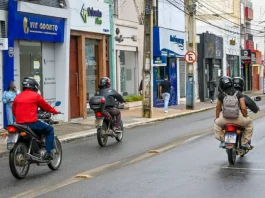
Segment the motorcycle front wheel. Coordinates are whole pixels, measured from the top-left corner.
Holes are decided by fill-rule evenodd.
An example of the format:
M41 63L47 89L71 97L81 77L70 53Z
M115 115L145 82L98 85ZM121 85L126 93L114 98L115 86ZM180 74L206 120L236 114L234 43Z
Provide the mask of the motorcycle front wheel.
M12 175L17 179L23 179L27 176L30 166L30 164L28 160L27 161L25 156L26 156L28 151L28 147L22 142L18 142L10 152L9 157L9 165Z
M233 148L231 149L227 149L227 152L229 164L235 164L236 158L236 152Z
M61 165L62 161L62 149L61 144L58 138L56 136L54 140L55 151L53 155L53 161L52 159L48 165L49 168L54 171L59 169Z
M98 143L101 147L105 147L107 143L108 139L107 131L107 127L105 123L104 122L101 128L100 126L97 130L97 137Z

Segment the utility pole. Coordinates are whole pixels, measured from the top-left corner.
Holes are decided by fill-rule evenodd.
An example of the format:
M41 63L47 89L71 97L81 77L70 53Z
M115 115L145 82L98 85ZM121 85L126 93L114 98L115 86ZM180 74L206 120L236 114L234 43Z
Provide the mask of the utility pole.
M145 7L144 28L144 48L143 69L143 80L142 84L143 88L143 93L142 116L146 118L150 118L152 117L153 107L153 73L152 75L153 69L152 67L153 63L153 17L154 9L156 6L156 0L145 0Z
M187 49L188 52L192 52L196 53L197 50L196 43L196 0L185 0L186 9L185 7L186 13L186 33L188 34ZM186 109L194 109L195 97L195 93L194 68L194 64L188 63L187 62L186 73Z

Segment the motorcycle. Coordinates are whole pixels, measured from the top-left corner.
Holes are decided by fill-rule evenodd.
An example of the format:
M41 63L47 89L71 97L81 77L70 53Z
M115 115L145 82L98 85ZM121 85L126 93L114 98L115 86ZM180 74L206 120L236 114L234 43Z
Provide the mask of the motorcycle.
M226 144L225 148L228 156L228 160L230 164L235 164L237 154L238 156L244 157L248 152L254 148L253 146L250 146L250 148L246 148L242 147L241 142L245 129L242 127L236 124L226 124L225 126L224 124L223 130L225 137L225 144ZM261 97L254 97L253 100L256 101L260 101L261 99ZM248 143L251 144L251 141ZM259 112L259 107L258 110Z
M39 166L44 166L48 165L49 168L54 171L59 169L62 161L62 151L61 144L58 138L55 135L54 144L55 148L53 151L53 160L45 160L44 157L46 153L45 144L45 136L39 136L34 133L28 126L24 125L14 124L6 126L7 133L1 135L6 138L7 148L10 151L9 156L9 165L12 175L17 179L24 179L27 175L31 164L36 164ZM43 121L50 125L57 124L60 122L52 120L52 114L44 111L40 109L38 112L38 119ZM61 102L57 101L54 107L60 106Z
M102 96L95 96L91 98L90 98L89 102L90 108L94 111L95 115L95 126L97 130L97 137L98 143L101 147L105 147L107 143L109 137L115 138L117 142L121 142L123 138L124 129L123 127L123 123L121 120L120 127L121 131L120 132L116 132L115 133L114 128L116 121L116 117L112 117L106 110L105 107L106 99ZM114 107L119 108L119 104L116 100L116 105Z
M228 156L228 160L230 164L235 164L237 154L238 155L241 155L239 156L244 157L248 152L254 148L253 146L250 146L250 148L246 148L242 147L241 142L243 136L244 130L244 128L236 124L226 124L223 128L223 129L225 136L225 144L226 144L225 148ZM248 143L251 144L251 142Z

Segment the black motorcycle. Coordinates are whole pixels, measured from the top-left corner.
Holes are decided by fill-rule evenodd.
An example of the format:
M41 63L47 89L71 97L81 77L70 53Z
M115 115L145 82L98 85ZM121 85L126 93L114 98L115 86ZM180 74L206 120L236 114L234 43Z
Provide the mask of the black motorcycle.
M11 172L14 177L18 179L24 179L28 172L31 164L43 165L43 166L47 165L52 170L56 170L60 167L62 160L62 151L61 144L58 138L55 136L54 144L55 148L53 151L53 160L49 161L44 159L46 153L45 144L45 136L39 136L34 133L28 126L24 125L17 124L7 125L6 129L8 132L6 136L7 149L10 150L9 157L9 164ZM50 125L57 124L60 122L52 120L52 114L46 112L42 110L38 110L38 119ZM60 106L61 102L57 101L55 104L55 107Z
M116 121L116 117L112 117L106 110L105 105L106 99L102 96L93 96L89 101L90 108L94 111L96 120L95 121L95 126L97 129L97 137L98 143L101 147L105 147L107 143L109 137L116 138L117 142L121 142L123 138L123 134L124 130L123 126L123 122L121 120L120 126L120 130L122 131L116 132L114 130L115 123ZM116 108L119 108L119 104L120 103L116 102Z

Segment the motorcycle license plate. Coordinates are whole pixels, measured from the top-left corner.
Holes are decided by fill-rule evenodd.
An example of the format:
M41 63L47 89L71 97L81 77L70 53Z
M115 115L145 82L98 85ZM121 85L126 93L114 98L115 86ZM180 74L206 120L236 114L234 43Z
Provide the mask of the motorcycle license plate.
M5 141L7 144L7 149L9 150L13 149L14 146L17 142L18 138L18 134L8 134Z
M103 123L103 119L96 119L95 122L95 126L96 128L101 127L102 127Z
M225 134L225 143L236 143L236 134L231 133L233 134L231 134L230 132L229 134Z

